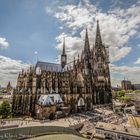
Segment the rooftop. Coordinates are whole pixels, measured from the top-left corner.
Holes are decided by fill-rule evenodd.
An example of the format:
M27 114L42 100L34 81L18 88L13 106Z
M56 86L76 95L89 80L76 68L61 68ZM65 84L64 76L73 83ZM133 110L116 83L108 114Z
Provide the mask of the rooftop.
M124 127L126 126L112 124L110 123L98 122L96 126L96 128L99 128L111 131L114 131L122 133L126 133L132 135L140 136L140 129L132 127Z
M36 64L36 69L38 66L41 70L52 71L59 72L63 69L61 69L61 64L53 63L48 62L38 61Z

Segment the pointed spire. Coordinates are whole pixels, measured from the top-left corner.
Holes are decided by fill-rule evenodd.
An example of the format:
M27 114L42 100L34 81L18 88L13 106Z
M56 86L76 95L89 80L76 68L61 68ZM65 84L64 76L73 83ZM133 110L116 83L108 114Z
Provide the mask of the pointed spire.
M74 67L75 65L75 56L74 58Z
M97 19L97 26L96 33L96 37L95 46L99 46L102 45L102 41L100 32L99 21Z
M79 53L78 55L78 63L79 61Z
M65 50L65 37L63 43L63 48L61 56L61 64L63 70L67 62L67 56Z
M32 64L29 69L29 72L32 73Z
M76 61L74 56L73 65L73 69L77 68L76 67Z
M8 87L11 86L11 84L9 80L7 87L8 85Z
M7 85L7 89L12 87L10 81L9 81Z
M86 52L90 51L89 40L88 35L88 31L86 27L85 41L84 51Z
M81 56L81 61L83 58L83 51L82 49Z
M65 55L66 55L65 48L65 36L63 39L63 50L62 54Z

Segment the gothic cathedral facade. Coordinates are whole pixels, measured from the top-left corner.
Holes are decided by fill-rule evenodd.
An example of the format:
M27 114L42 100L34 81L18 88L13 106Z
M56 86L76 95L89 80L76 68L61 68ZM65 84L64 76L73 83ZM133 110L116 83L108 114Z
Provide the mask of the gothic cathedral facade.
M103 45L100 32L99 23L97 20L97 25L95 43L91 49L90 46L87 29L86 28L84 48L80 56L78 56L78 59L73 61L72 66L69 67L67 63L67 55L65 49L65 40L63 44L63 49L61 57L61 64L56 64L44 62L37 62L36 67L30 67L30 70L20 73L17 80L17 85L15 90L14 88L13 99L13 105L12 109L14 114L19 114L23 115L29 113L35 116L35 106L37 102L40 95L44 94L48 94L59 93L65 105L70 105L73 112L76 112L81 109L84 110L92 110L93 105L108 104L112 102L111 91L110 73L109 66L109 55L108 48Z

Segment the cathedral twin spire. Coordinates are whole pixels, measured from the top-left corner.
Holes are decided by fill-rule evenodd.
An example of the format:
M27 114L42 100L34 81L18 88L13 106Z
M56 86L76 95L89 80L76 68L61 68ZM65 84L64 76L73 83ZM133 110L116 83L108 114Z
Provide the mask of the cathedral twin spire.
M90 53L90 47L88 35L88 31L86 27L85 41L84 48L84 57L89 57ZM97 27L96 32L95 47L103 46L102 45L102 41L100 31L99 22L97 19ZM64 68L67 62L67 57L65 49L65 37L63 40L63 48L61 58L61 62L62 70Z
M95 48L101 47L102 45L101 33L100 32L99 22L97 19L97 24L96 33L95 44ZM88 56L89 58L90 52L90 45L89 44L88 31L86 27L85 39L84 52L84 54Z

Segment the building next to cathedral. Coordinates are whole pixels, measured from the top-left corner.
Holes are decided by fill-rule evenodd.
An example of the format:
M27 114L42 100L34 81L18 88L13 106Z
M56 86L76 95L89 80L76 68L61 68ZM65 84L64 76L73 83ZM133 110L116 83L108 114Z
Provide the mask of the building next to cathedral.
M111 103L111 85L110 81L109 60L109 55L108 48L102 42L99 25L97 20L97 25L95 43L92 48L90 46L87 28L85 34L84 48L81 54L76 61L75 58L70 67L67 61L67 55L65 49L65 39L63 45L63 49L61 57L61 64L57 64L45 62L38 61L35 67L31 67L27 72L23 71L19 75L17 81L17 85L13 95L13 114L18 114L23 115L29 113L36 116L36 106L38 102L41 95L55 94L59 94L62 99L64 105L69 105L72 112L76 112L82 110L92 110L94 104L95 105L106 104ZM54 104L59 104L58 102L54 102Z

